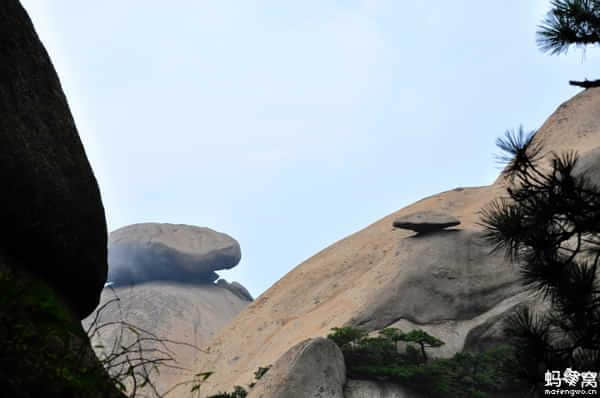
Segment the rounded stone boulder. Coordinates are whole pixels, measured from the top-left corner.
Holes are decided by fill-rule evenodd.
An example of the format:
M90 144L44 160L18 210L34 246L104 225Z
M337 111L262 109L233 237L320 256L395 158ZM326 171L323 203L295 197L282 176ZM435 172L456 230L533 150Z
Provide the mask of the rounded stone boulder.
M428 233L459 225L460 221L456 218L448 214L434 211L421 211L406 215L406 216L396 219L393 224L394 227L402 229L406 229L414 231L418 233Z
M343 354L337 345L331 340L321 337L304 340L292 347L277 360L265 375L256 384L249 394L247 398L344 398L343 388L346 382L346 371Z
M184 283L211 283L219 278L215 271L233 268L241 260L241 251L239 243L229 235L203 227L175 224L144 223L127 226L112 232L109 237L109 248L108 252L109 268L108 280L116 285L132 284L156 281L170 281Z

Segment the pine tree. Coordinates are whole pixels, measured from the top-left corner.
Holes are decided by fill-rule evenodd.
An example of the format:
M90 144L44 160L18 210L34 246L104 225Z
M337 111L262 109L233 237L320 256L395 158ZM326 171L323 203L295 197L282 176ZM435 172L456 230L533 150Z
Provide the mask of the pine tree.
M537 313L527 308L518 310L509 319L507 332L513 339L521 368L517 370L523 378L534 384L544 381L544 371L570 368L582 371L600 369L600 279L598 275L600 256L600 189L583 174L575 172L578 159L577 153L551 154L542 158L543 148L532 132L527 135L521 129L516 132L507 132L505 137L496 142L505 155L503 159L507 164L503 172L510 184L506 197L494 201L482 211L482 222L487 240L491 242L496 250L503 249L514 263L519 264L524 283L549 303L549 311ZM543 165L542 160L550 159L549 168Z
M541 50L553 54L557 54L566 53L571 45L580 46L596 45L600 43L600 0L553 0L551 3L552 7L539 27L537 41ZM586 88L600 86L600 80L586 81L570 81L570 84Z

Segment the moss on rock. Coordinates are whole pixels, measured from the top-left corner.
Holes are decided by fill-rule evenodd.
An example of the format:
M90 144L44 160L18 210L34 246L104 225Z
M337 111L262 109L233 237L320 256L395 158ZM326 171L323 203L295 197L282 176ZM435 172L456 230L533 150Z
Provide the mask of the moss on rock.
M61 297L47 283L25 271L12 269L6 265L5 259L0 260L0 339L3 343L0 347L0 383L3 387L3 396L28 398L41 397L123 397L102 367L91 348L88 338L80 323L78 318Z

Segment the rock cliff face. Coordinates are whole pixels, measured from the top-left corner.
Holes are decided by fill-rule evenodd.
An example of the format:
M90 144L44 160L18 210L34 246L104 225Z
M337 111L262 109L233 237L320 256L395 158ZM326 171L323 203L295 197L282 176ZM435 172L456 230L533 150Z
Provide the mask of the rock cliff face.
M3 253L15 259L19 266L26 268L52 285L66 298L80 318L87 316L97 305L107 273L107 234L104 212L97 183L87 159L55 70L26 13L17 0L9 0L0 2L0 179L3 188L0 197L0 240Z
M79 321L97 306L107 271L106 243L107 235L103 208L97 184L87 159L54 68L25 11L17 0L0 1L0 179L3 188L0 197L0 321L0 382L3 397L122 397L95 356Z
M493 332L508 310L530 298L520 285L517 269L505 261L502 255L487 256L489 249L480 237L479 212L485 205L505 193L505 182L500 178L493 184L485 187L459 188L423 199L382 219L362 230L330 246L295 268L259 297L222 330L212 342L210 353L200 355L197 370L217 370L203 387L203 395L228 390L234 385L248 385L257 367L274 363L291 347L308 338L327 335L331 328L346 325L360 326L375 330L390 326L408 330L417 326L447 342L434 355L449 356L463 349L468 336L468 348L477 349L497 337ZM577 150L582 157L582 166L591 175L597 174L600 149L600 88L586 90L560 106L538 131L536 140L543 140L546 151ZM461 222L454 230L435 231L420 235L413 232L393 228L394 221L419 212L440 212Z

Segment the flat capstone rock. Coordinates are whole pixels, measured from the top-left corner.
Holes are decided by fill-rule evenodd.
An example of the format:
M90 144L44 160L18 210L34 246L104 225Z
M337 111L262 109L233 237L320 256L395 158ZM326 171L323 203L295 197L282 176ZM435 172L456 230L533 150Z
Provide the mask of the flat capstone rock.
M418 233L428 233L437 231L456 226L460 224L460 221L456 218L446 213L430 211L425 211L421 212L415 212L399 218L394 221L393 226L396 228L412 230Z

